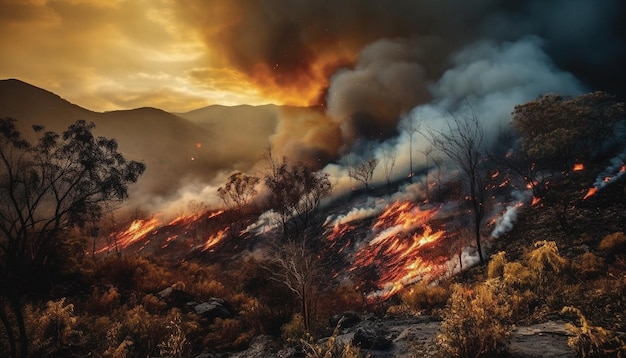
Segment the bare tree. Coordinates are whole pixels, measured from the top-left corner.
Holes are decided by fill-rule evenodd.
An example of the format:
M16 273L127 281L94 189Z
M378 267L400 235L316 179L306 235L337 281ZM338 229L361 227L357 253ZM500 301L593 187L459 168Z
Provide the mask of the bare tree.
M101 217L103 205L109 202L125 200L128 195L128 184L136 182L145 169L145 164L127 160L117 150L117 141L92 135L95 124L78 121L61 134L44 130L43 126L32 126L39 140L33 144L22 138L12 119L0 119L0 204L0 306L0 319L4 325L12 357L28 357L28 340L22 310L23 296L37 277L51 277L49 270L49 259L52 254L61 250L66 231ZM15 333L14 323L18 326Z
M410 168L409 177L414 177L413 164L413 139L414 135L418 132L421 126L421 122L416 119L418 118L409 116L405 116L399 123L399 130L406 132L409 137L409 154Z
M470 105L464 114L450 114L446 130L429 130L432 146L447 156L460 170L465 191L464 195L469 203L473 219L473 228L475 241L481 264L484 260L481 245L481 228L485 213L486 195L484 174L480 169L480 164L484 157L484 132L477 115Z
M348 173L348 176L364 184L366 190L369 191L369 184L373 176L373 173L379 162L379 161L375 156L370 142L363 145L355 147L354 151L343 157L342 161Z
M321 266L319 258L313 254L308 246L308 241L305 233L300 241L290 241L281 245L274 252L272 264L279 269L272 269L272 279L286 286L294 295L299 302L305 327L306 332L311 332L311 308L315 298L315 294L320 291L319 287L322 279L321 271Z
M428 174L429 170L429 158L432 153L434 149L433 146L429 146L419 152L421 152L425 157L426 172L425 179L425 184L427 192L428 197L429 195Z
M271 166L264 178L264 182L270 193L269 206L278 213L280 217L283 235L289 239L297 238L310 224L323 198L331 194L331 184L327 173L313 171L302 163L291 163L285 158L280 162L273 159L270 152L268 158Z
M308 240L315 219L319 219L318 210L321 200L331 193L331 185L327 173L313 171L301 163L291 163L285 158L280 162L273 159L270 152L268 156L270 167L264 179L265 184L270 191L270 207L279 214L282 228L282 238L274 245L271 262L276 269L269 268L272 274L272 278L282 283L291 291L300 302L306 330L310 331L310 312L313 296L320 284L319 272L323 271L318 257L311 248L311 240Z
M237 235L241 228L240 226L242 221L241 219L244 213L244 209L249 206L251 201L257 193L256 187L260 183L261 179L257 177L248 175L241 172L237 172L229 176L228 181L222 186L218 188L218 195L228 209L232 210L231 214L235 216L230 222L230 235Z
M441 176L442 168L444 161L443 157L440 156L436 156L432 158L432 160L436 168L435 177L435 178L437 182L437 200L441 200L442 196L441 185Z
M382 151L384 171L387 183L387 185L390 185L393 172L397 156L397 153L394 148L390 145L384 146Z

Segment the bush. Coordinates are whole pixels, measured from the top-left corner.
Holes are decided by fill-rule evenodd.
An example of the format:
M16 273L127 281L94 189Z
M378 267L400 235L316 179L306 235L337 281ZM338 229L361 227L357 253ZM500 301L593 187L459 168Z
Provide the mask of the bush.
M606 265L604 259L590 252L587 252L582 255L573 263L573 267L577 273L579 275L583 278L587 279L599 276L603 272L605 271Z
M415 285L400 295L400 299L404 305L413 311L419 312L420 310L431 309L445 306L447 301L450 296L450 292L445 288L439 285L434 285L426 283L420 283Z
M626 235L622 232L616 232L605 236L600 243L598 248L603 251L609 253L617 253L622 252L626 247Z
M343 342L339 342L337 338L343 319L342 317L339 321L333 332L332 336L322 342L316 343L312 342L312 337L308 336L309 339L302 339L301 342L305 351L306 358L325 358L329 357L342 358L359 358L360 348L352 346L351 341Z
M566 306L561 311L562 314L573 314L578 318L580 326L569 324L566 326L574 335L568 339L568 345L578 353L582 358L593 357L622 357L626 355L626 343L610 332L601 327L591 326L580 310L574 307Z
M76 344L80 341L81 333L75 329L77 324L77 318L74 312L74 304L65 304L65 298L62 298L57 301L48 301L45 309L43 311L27 309L27 317L29 326L32 325L31 332L32 346L33 354L39 355L50 355L72 344Z
M281 337L284 342L293 344L294 343L298 343L305 338L306 332L303 318L301 314L297 313L293 315L293 316L291 321L285 324L281 327Z
M454 286L448 305L448 309L444 312L443 321L437 339L437 346L442 355L448 357L476 357L499 353L505 351L509 343L509 338L512 327L510 322L512 313L508 303L508 297L501 289L498 280L489 280L473 289L459 285Z

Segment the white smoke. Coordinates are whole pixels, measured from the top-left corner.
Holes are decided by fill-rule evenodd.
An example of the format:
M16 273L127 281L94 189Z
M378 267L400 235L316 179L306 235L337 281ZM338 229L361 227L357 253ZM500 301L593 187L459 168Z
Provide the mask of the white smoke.
M514 200L507 205L501 216L497 218L494 228L491 234L491 237L498 238L505 233L511 230L517 218L518 212L522 209L523 205L528 203L532 198L532 191L523 191L515 190L510 194L513 196Z

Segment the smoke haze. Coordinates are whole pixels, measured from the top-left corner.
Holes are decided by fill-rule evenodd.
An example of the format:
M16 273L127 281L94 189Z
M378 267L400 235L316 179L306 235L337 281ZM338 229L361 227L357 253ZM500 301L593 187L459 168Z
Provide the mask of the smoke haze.
M329 0L209 1L161 2L148 20L158 17L161 28L151 23L151 29L166 41L189 39L196 41L185 59L160 57L159 63L176 63L185 76L173 78L165 73L140 71L141 61L127 65L138 70L134 80L164 77L174 84L184 80L208 91L215 86L241 93L255 93L276 103L315 107L254 107L216 116L217 106L177 114L202 130L195 130L185 123L186 133L196 133L192 140L180 137L182 152L171 140L167 146L131 146L133 159L148 158L148 173L155 167L160 171L150 177L150 189L140 194L156 207L181 208L190 197L216 204L214 190L235 170L259 175L264 168L263 156L270 146L275 156L285 156L330 173L338 193L353 188L339 159L364 143L373 143L375 155L383 162L383 148L392 148L397 156L392 177L396 178L408 175L409 150L412 146L414 166L424 166L428 140L418 133L409 144L409 136L397 128L403 118L433 129L444 128L448 114L461 113L469 102L491 137L508 125L513 107L545 93L577 94L587 90L602 89L624 97L626 50L621 19L625 5L618 0L539 0L519 2L500 0L399 0L391 2L382 0ZM7 0L0 0L0 17L8 20L0 27L3 38L23 24L46 20L46 24L65 23L78 14L78 4L73 2L17 4ZM132 105L157 96L156 105L192 98L197 103L197 96L172 98L172 91L163 90L150 94L139 88L126 94L121 87L112 86L107 93L118 91L116 103ZM98 5L101 11L88 11L85 20L104 21L97 29L116 26L116 11L123 11L120 3ZM68 35L79 30L72 27L63 32L77 49L89 34ZM116 69L124 68L113 52L105 58ZM386 180L381 165L374 175L374 183ZM143 32L142 44L153 46L159 43ZM47 57L51 65L64 62L60 55ZM87 59L77 53L76 62L93 61L97 54ZM137 24L119 34L137 32ZM94 37L102 38L104 33L91 28ZM181 48L171 46L168 53L172 55ZM6 62L15 67L22 60ZM132 6L133 15L143 10ZM27 35L17 32L15 40ZM83 9L91 6L78 2ZM1 47L7 54L12 49Z

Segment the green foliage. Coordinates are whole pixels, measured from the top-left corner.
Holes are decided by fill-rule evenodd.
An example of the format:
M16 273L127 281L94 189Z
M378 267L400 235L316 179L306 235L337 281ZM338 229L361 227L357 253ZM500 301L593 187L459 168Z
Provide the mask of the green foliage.
M455 285L446 310L443 315L443 321L437 339L437 346L442 355L448 357L477 357L495 354L505 351L509 343L509 337L512 329L511 322L512 312L508 302L509 298L503 290L497 280L490 280L478 285L472 289L461 285Z
M562 309L561 314L574 314L578 319L579 325L568 324L567 327L574 335L568 339L568 345L578 353L582 358L601 357L623 357L626 353L626 343L614 334L601 327L592 326L578 308L567 306Z

